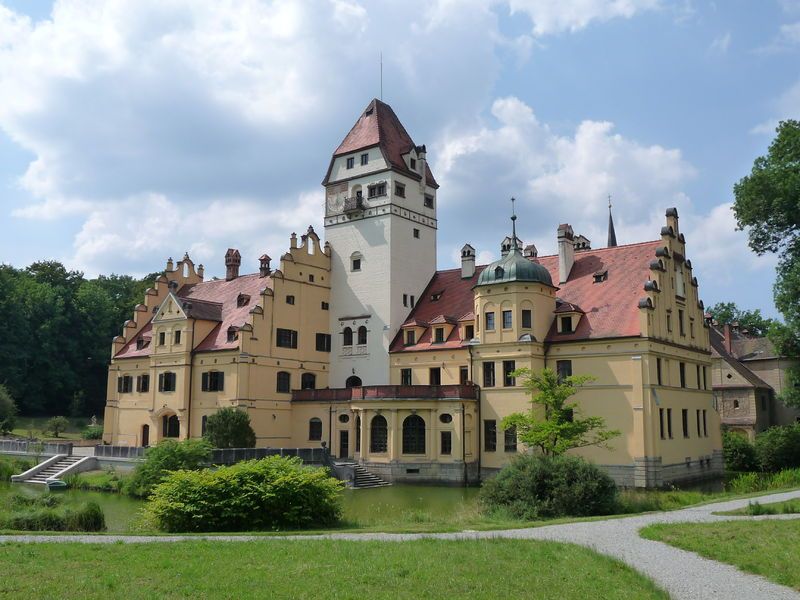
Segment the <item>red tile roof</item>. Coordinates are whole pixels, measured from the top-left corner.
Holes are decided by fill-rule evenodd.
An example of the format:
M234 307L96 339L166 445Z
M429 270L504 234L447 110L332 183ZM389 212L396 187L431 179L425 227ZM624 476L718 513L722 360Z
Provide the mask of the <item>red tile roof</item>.
M267 287L272 288L272 278L262 277L258 274L241 275L233 280L213 280L181 287L176 294L180 300L191 303L192 307L189 311L190 316L200 319L219 321L215 328L196 346L195 351L206 351L232 349L238 348L238 340L228 342L227 332L230 327L239 328L249 320L249 312L259 301L261 291ZM151 336L152 322L149 322L136 337L128 341L114 358L129 358L149 356L152 352L152 344L138 350L136 340L140 336ZM250 297L246 305L238 307L238 300L240 293Z
M559 285L557 295L560 300L584 312L574 333L563 334L557 333L554 320L546 339L551 342L635 336L640 335L638 300L645 295L643 285L650 277L650 261L654 258L656 249L662 246L661 240L641 243L594 250L588 250L577 253L568 281ZM474 301L473 287L485 266L478 266L472 278L462 279L460 269L437 271L406 322L421 321L429 323L440 315L450 316L460 320L472 313ZM456 326L445 344L431 344L431 330L427 330L414 346L404 346L402 336L398 334L391 346L391 352L429 350L465 346L467 340L461 340L459 330ZM558 255L534 258L549 271L554 282L558 280ZM608 278L599 283L594 283L594 273L608 270ZM431 290L444 290L440 300L431 301Z
M350 153L373 146L379 145L392 168L416 179L421 179L419 174L409 169L403 157L415 147L414 142L403 126L391 107L387 104L377 99L373 99L334 153L334 157ZM433 187L438 186L426 160L426 182ZM327 183L328 175L323 183Z

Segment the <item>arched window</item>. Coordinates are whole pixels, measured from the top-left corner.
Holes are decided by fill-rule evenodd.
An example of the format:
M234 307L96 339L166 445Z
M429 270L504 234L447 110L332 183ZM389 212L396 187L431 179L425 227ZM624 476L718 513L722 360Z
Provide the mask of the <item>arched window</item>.
M358 345L367 345L367 330L366 326L361 325L358 329Z
M346 327L343 331L343 346L353 346L353 332L350 327Z
M277 373L277 384L276 386L277 392L285 393L289 393L291 390L291 378L289 372L282 371Z
M308 389L315 389L316 376L312 373L303 373L301 377L301 389L305 390Z
M322 438L322 433L323 429L322 420L316 417L309 419L309 441L320 441Z
M150 428L148 424L144 424L142 427L142 433L141 446L145 447L149 447Z
M410 415L403 421L402 442L402 450L403 454L425 454L425 422L419 415Z
M166 416L166 415L162 417L163 438L178 438L180 434L180 424L177 415Z
M375 453L383 453L387 451L388 429L386 418L381 415L376 415L372 420L370 426L370 452Z
M502 279L504 275L504 270L502 267L498 266L495 270L495 279Z
M357 376L352 376L347 378L346 383L346 388L361 387L362 385L362 380Z

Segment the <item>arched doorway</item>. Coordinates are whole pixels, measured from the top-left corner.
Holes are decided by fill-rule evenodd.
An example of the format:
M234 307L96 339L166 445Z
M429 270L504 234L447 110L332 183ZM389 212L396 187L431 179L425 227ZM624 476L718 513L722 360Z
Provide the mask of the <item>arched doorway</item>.
M164 438L178 438L180 435L180 424L177 415L164 415L162 418L162 429Z
M149 445L150 428L148 424L144 424L142 427L141 438L141 447L148 447Z
M346 383L346 388L361 387L362 385L362 381L360 377L354 375L347 378Z
M419 415L410 415L403 421L402 432L402 454L425 454L425 422Z

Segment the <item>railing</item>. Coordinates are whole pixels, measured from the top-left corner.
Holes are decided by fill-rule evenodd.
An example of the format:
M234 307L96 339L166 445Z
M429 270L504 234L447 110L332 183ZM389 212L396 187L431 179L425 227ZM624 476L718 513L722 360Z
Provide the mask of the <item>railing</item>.
M367 345L351 345L342 347L341 356L345 356L364 355L368 354Z
M354 197L344 198L344 213L358 211L364 209L363 197L359 196Z
M144 447L130 446L98 445L95 448L95 457L100 458L110 458L133 459L143 458L146 450Z
M50 455L63 454L68 456L72 455L73 444L66 442L64 443L42 442L27 440L0 439L0 452L21 453L39 455Z
M326 464L326 449L321 448L245 448L223 449L213 449L209 463L216 465L228 465L247 460L262 459L270 456L293 457L299 457L305 464Z
M321 402L390 399L460 399L473 400L477 399L477 386L471 385L444 385L436 386L414 385L383 385L346 388L303 390L292 390L292 401L317 401Z

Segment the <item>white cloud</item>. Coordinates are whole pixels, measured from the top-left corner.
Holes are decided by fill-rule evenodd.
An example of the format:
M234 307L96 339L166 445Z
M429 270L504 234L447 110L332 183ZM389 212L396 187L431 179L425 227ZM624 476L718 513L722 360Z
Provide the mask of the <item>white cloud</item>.
M796 118L800 115L800 81L798 81L776 99L772 104L772 109L775 116L757 125L751 129L751 133L756 134L763 134L774 135L777 126L780 120Z
M713 54L721 55L726 54L730 46L732 38L732 34L729 32L716 37L712 42L709 47L709 52Z
M533 23L533 33L538 36L568 32L574 32L585 28L594 21L603 22L618 18L630 18L639 13L656 9L660 6L660 0L574 0L570 1L558 0L509 0L509 5L512 13L519 12L526 13Z
M782 24L779 28L778 32L770 42L766 45L757 49L756 52L762 54L770 54L788 51L795 49L800 43L800 21L798 22Z

